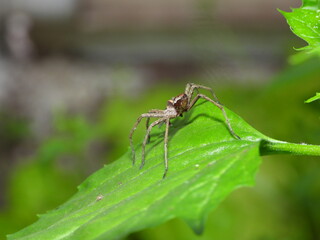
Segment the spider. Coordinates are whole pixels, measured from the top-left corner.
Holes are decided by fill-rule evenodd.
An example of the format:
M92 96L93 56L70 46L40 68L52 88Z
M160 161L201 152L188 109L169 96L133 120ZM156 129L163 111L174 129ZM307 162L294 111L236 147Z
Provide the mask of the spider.
M150 134L153 127L161 123L165 123L166 127L164 137L164 158L165 168L163 178L165 178L168 171L168 136L169 130L170 120L183 115L183 113L189 111L195 104L200 98L202 98L212 103L220 109L224 115L225 121L230 132L236 140L241 138L234 132L232 128L229 120L222 104L221 104L211 88L205 86L192 83L188 83L185 88L185 92L167 101L167 105L165 110L161 110L155 109L150 110L146 113L141 114L135 123L131 131L129 136L130 144L132 152L132 160L133 166L135 163L135 153L132 136L137 127L143 118L146 118L146 134L142 146L142 161L140 166L140 170L144 166L145 162L145 148L147 143L150 139ZM214 99L214 100L210 98L205 95L198 92L198 89L202 89L210 91ZM150 118L159 118L153 122L149 125ZM195 89L197 92L196 96L192 99Z

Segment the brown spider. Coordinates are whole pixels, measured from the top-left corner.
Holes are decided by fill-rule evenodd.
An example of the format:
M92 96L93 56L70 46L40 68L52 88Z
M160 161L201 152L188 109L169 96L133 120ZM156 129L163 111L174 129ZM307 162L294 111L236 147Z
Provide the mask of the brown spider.
M161 123L165 122L166 126L164 138L165 166L165 170L163 176L164 179L168 170L168 153L167 149L168 141L168 134L169 130L170 120L179 116L182 116L183 113L189 111L194 105L198 99L202 98L212 103L219 108L222 112L224 116L227 125L230 132L236 139L241 139L233 130L230 123L222 104L221 104L211 88L204 86L192 83L187 83L184 93L172 98L171 100L168 100L166 109L164 110L153 109L146 113L140 115L131 131L129 136L131 149L132 149L132 156L133 166L135 163L135 152L133 144L132 136L138 125L143 118L147 118L146 123L146 127L147 131L142 145L142 161L140 166L140 170L144 166L145 160L145 148L147 143L150 138L150 133L153 127ZM210 91L214 98L214 100L202 94L197 93L197 95L192 99L193 92L198 89L202 89ZM153 122L149 126L149 122L150 118L160 118Z

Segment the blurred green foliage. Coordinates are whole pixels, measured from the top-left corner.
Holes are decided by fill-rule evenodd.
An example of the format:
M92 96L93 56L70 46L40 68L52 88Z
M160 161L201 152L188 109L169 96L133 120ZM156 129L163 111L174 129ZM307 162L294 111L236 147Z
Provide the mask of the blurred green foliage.
M1 110L0 113L0 155L10 150L14 147L21 141L28 137L29 133L28 125L26 121L22 118L17 116L14 116L8 111Z
M83 158L87 146L92 136L88 125L82 117L66 117L59 114L55 122L55 130L54 134L41 144L34 155L21 160L21 164L17 165L10 175L8 182L6 197L7 207L0 212L0 236L4 236L8 232L14 231L36 220L36 214L40 213L54 207L59 203L64 201L76 191L75 186L80 183L84 176L83 171L79 166L85 167L79 162ZM72 157L74 161L73 164L76 168L71 170L64 167L59 167L59 161L63 160L67 157Z

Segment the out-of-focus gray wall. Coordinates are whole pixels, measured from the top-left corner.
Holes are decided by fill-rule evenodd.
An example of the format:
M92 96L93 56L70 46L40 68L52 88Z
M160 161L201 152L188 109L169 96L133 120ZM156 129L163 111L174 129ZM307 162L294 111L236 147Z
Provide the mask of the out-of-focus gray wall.
M102 27L117 28L122 27L126 28L131 27L169 27L180 27L193 25L198 18L203 16L204 12L209 15L213 15L220 21L224 21L240 26L243 24L251 26L260 25L262 21L266 26L271 23L277 21L281 17L276 10L278 8L284 10L288 10L292 7L298 7L302 2L298 0L281 0L283 1L271 0L267 1L263 0L215 0L211 1L207 0L134 0L54 0L0 0L0 13L2 14L8 11L17 10L24 11L34 17L44 19L58 19L71 17L76 14L80 22L85 25L93 27ZM274 28L282 25L277 24Z
M46 19L51 19L64 18L68 17L72 15L79 0L53 0L55 1L47 0L1 0L6 1L5 4L11 10L17 10L24 11L31 15L35 17Z

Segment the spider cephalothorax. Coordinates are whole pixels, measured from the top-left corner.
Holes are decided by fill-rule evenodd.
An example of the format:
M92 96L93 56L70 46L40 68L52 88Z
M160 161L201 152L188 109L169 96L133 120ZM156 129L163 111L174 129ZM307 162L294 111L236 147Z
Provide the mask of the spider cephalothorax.
M188 110L188 96L184 93L172 98L172 99L168 101L167 106L167 108L171 108L172 107L176 110L177 114L177 116L182 116L182 114Z
M222 104L221 104L211 88L204 86L192 83L188 83L184 93L172 98L173 99L168 100L166 110L161 110L155 109L151 110L147 113L142 114L137 120L129 135L130 143L132 151L132 160L135 165L135 153L132 138L133 134L136 129L142 118L147 118L146 124L147 132L144 139L142 146L142 160L140 168L142 168L145 162L145 147L150 137L150 133L152 128L157 125L161 123L165 122L166 126L165 134L164 138L165 164L165 169L163 177L164 179L166 175L168 170L168 153L167 149L168 139L168 135L170 120L179 116L182 116L183 113L189 111L194 105L198 99L202 98L212 103L219 108L222 112L224 116L227 125L230 132L236 139L241 139L233 130L230 123ZM194 91L198 89L202 89L210 91L214 98L214 100L202 94L198 93L192 98ZM156 121L152 122L149 127L149 122L150 118L158 118Z

